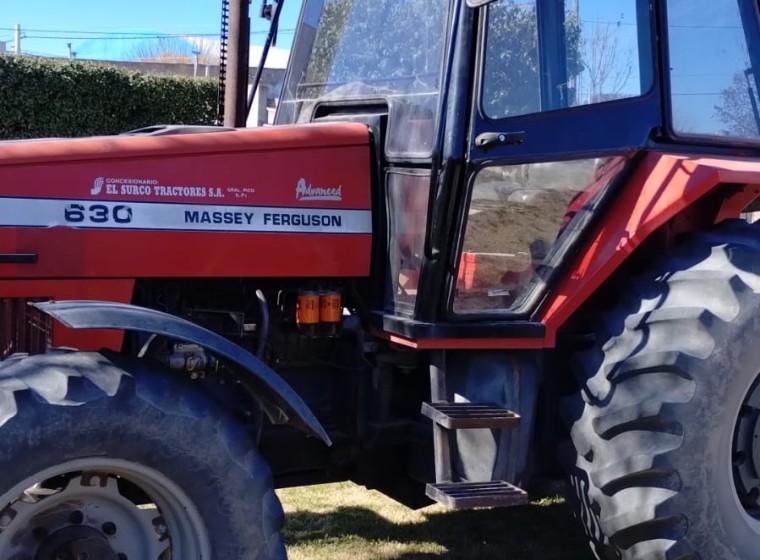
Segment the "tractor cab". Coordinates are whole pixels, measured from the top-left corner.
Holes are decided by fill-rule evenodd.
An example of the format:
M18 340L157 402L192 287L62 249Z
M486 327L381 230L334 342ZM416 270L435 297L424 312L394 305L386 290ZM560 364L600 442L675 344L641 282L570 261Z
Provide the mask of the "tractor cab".
M525 505L531 483L564 470L594 556L608 560L655 558L747 560L757 558L760 529L760 162L760 13L755 0L304 0L273 126L256 129L153 128L112 137L2 143L0 152L0 558L285 558L277 488L350 479L416 508L436 501L454 508ZM237 127L246 75L247 0L223 3L238 24L228 93ZM263 0L272 19L272 42L283 1Z
M382 299L382 329L407 339L482 337L478 323L488 322L491 335L512 336L518 324L522 336L542 338L538 311L566 263L603 208L614 197L615 183L642 150L658 149L698 151L707 146L738 150L760 140L754 61L759 54L756 2L741 0L700 1L602 0L403 0L305 0L276 119L277 124L331 120L360 120L372 126L377 159L377 203L385 209L385 221L376 226L387 244L375 252L383 257L387 283Z

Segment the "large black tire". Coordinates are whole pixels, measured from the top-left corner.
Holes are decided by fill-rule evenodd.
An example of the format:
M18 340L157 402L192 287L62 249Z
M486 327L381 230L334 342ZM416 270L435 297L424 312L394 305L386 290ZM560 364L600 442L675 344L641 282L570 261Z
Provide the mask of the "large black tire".
M79 557L72 551L91 550L89 557L136 560L140 550L159 551L160 560L283 560L287 556L279 533L284 513L274 492L270 470L243 429L190 384L143 360L107 353L55 352L32 357L11 357L0 365L0 557L13 558ZM146 543L125 542L125 532L136 535L147 525L147 535L137 535ZM146 502L155 513L152 521L145 521ZM130 554L118 549L118 545L139 552ZM88 505L88 495L97 503ZM59 510L68 508L62 518Z
M570 428L572 445L564 450L570 478L579 502L579 513L598 558L633 560L748 560L760 557L760 390L760 227L736 220L722 224L710 232L697 234L658 264L623 287L618 306L600 318L595 346L573 362L582 389L563 403L563 413Z

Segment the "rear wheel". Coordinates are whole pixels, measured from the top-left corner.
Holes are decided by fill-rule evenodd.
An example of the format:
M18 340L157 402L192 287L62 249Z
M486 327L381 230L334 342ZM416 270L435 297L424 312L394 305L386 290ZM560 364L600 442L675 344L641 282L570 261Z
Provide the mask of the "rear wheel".
M566 450L570 477L578 499L580 515L599 559L746 560L757 558L760 545L760 227L735 221L694 237L653 270L628 284L619 307L600 318L595 347L579 356L575 364L581 386L579 393L562 404L570 428L572 445Z
M285 551L279 535L283 512L272 488L271 474L246 433L222 411L178 377L170 377L142 360L96 353L58 352L39 356L12 358L0 364L0 558L11 560L162 560L285 559Z

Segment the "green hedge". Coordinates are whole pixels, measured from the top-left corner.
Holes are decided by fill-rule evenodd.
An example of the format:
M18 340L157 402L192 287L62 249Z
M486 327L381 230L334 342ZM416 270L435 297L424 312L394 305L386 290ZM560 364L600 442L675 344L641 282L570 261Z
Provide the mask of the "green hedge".
M217 90L216 80L166 76L148 75L93 63L39 59L0 55L0 138L7 139L50 137L69 137L119 133L149 125L162 124L213 124L215 118Z

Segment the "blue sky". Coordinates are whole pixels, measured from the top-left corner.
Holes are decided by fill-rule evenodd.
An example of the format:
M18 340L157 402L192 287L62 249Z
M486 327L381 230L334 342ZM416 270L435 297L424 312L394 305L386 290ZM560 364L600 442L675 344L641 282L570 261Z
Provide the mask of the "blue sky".
M0 41L5 41L9 52L13 47L13 27L20 23L23 33L22 50L31 54L68 56L67 43L72 43L73 51L94 37L103 38L113 47L108 51L119 50L116 46L130 41L135 35L168 34L207 35L213 39L218 39L221 19L221 0L7 0L0 0ZM302 0L289 0L285 3L280 24L281 32L278 36L278 47L289 47ZM261 44L265 41L268 22L259 18L260 0L253 0L251 6L252 44Z

